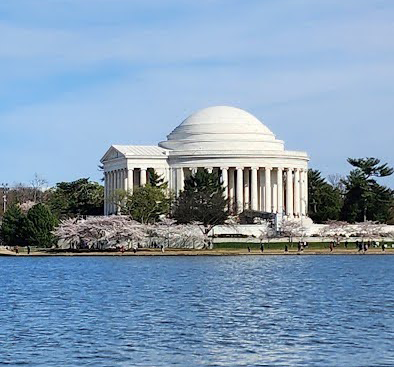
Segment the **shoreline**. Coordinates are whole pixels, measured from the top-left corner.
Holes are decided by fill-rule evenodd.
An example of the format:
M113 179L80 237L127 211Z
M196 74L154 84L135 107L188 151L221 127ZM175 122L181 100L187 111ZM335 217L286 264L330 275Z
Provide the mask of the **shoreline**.
M257 250L253 250L250 252L244 249L218 249L206 250L172 249L162 252L158 249L156 250L150 249L148 250L140 250L135 253L131 252L126 252L122 253L118 251L108 252L56 252L34 251L29 254L24 252L17 254L14 252L6 250L0 250L0 256L17 257L68 257L111 256L127 257L156 256L310 256L323 255L327 256L350 255L354 256L355 255L361 256L366 255L394 255L394 251L389 249L383 252L381 249L370 249L366 252L359 252L353 249L348 250L342 249L338 249L331 252L326 249L305 250L299 253L297 250L290 250L287 252L267 249L262 252Z

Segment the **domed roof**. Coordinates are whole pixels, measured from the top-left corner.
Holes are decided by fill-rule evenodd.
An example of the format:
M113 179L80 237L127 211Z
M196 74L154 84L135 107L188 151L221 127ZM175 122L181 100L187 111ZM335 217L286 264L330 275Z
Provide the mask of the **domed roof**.
M172 150L250 150L283 150L283 142L275 139L274 134L264 124L251 114L241 109L227 106L215 106L202 109L194 113L187 118L167 136L167 141L161 142L159 146Z

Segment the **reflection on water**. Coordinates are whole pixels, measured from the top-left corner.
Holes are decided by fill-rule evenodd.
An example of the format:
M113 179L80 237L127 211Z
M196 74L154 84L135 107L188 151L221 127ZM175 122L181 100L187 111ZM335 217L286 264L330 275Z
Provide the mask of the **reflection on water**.
M394 318L392 314L394 305L394 256L311 256L239 257L168 257L124 258L120 257L80 258L0 258L0 364L38 366L271 366L394 366Z

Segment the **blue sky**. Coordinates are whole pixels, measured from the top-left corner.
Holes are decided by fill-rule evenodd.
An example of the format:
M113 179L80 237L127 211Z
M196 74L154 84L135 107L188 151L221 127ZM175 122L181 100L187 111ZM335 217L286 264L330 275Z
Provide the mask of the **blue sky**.
M214 105L233 105L247 110L263 121L290 150L306 150L311 157L310 166L321 170L324 175L348 173L347 157L375 156L394 166L393 148L394 138L394 0L385 0L85 0L0 0L0 182L29 182L37 172L51 183L86 177L99 180L98 161L111 144L157 144L188 115L201 108ZM394 187L394 177L381 182Z

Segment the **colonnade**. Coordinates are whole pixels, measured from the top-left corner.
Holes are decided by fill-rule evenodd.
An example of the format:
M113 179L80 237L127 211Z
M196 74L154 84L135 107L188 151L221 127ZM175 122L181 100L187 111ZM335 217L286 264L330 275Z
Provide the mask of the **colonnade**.
M275 213L285 214L291 217L297 217L307 214L308 191L307 174L307 168L279 167L225 167L202 167L211 172L214 171L218 174L225 189L224 195L229 201L230 210L239 213L246 209ZM195 172L199 168L193 167L177 167L175 168L170 168L171 172L170 188L177 193L184 189L184 181L185 177Z
M113 214L117 214L117 207L115 201L116 190L125 190L129 192L129 193L133 193L134 186L143 186L147 183L148 177L147 172L147 168L130 168L128 169L125 168L121 169L117 169L109 171L104 173L104 179L105 183L104 188L104 215Z
M240 214L245 209L274 213L285 214L290 217L297 217L307 214L308 191L307 174L307 168L277 167L229 167L224 166L220 167L203 167L210 172L214 171L218 174L225 189L224 194L229 203L229 209ZM134 186L143 186L147 183L148 177L147 168L137 168L117 169L105 172L104 214L116 214L117 210L114 194L119 189L126 190L132 194ZM163 169L154 169L168 181L169 188L177 194L184 189L184 179L197 171L198 167L170 167Z
M239 213L246 209L274 213L286 214L291 217L296 216L307 215L308 190L307 189L307 169L301 168L265 167L220 167L221 177L222 183L225 188L225 194L229 201L230 208Z

